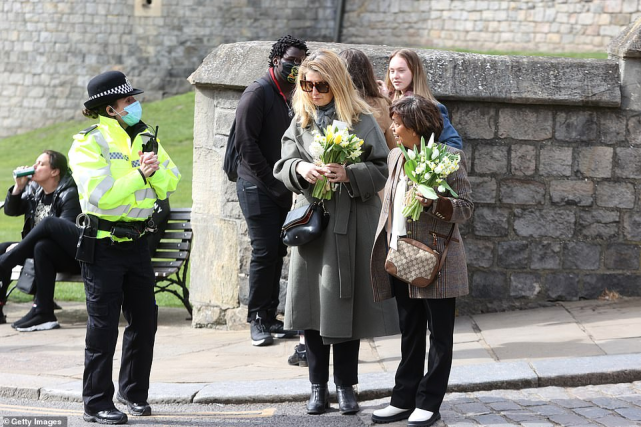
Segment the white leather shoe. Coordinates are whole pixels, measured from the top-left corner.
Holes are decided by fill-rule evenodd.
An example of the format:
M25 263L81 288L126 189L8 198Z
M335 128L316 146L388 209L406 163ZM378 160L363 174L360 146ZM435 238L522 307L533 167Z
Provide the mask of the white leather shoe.
M388 407L374 411L372 415L372 422L380 424L389 423L406 419L412 414L412 409L404 409L395 407L391 405L386 406Z
M408 427L427 427L431 426L438 421L441 417L439 412L433 413L432 412L416 408L409 417L408 422Z

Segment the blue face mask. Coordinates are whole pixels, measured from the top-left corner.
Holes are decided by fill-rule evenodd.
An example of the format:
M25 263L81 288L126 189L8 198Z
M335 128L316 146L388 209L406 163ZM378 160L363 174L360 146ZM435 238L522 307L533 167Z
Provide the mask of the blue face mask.
M142 107L139 101L137 101L124 108L124 111L128 113L127 115L123 116L116 111L116 112L123 120L128 126L132 126L140 122L142 115Z

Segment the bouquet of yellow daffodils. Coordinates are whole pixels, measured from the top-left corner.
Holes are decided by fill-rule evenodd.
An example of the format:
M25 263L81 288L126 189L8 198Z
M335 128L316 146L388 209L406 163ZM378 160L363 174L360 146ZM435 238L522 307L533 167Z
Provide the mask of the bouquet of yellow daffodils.
M416 147L412 150L399 145L405 157L404 171L410 181L404 202L403 216L417 221L424 208L416 198L417 191L424 197L434 200L438 198L435 188L442 193L449 190L453 197L458 197L457 193L449 186L446 180L447 176L459 169L460 156L450 153L443 144L434 143L433 133L427 146L423 137L421 143L420 152Z
M331 163L336 163L344 165L351 163L359 163L362 152L361 147L364 141L353 134L349 134L347 128L339 129L339 127L334 125L328 126L323 135L315 129L314 133L314 140L310 146L310 152L314 158L316 165L321 166ZM315 184L312 194L314 198L330 200L335 189L328 181L327 177L321 177Z

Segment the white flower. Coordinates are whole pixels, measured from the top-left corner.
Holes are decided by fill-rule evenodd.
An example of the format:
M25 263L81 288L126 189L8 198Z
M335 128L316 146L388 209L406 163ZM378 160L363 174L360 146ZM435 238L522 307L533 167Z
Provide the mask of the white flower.
M439 164L439 165L436 166L436 168L434 168L434 173L439 174L441 174L443 171L443 166Z
M310 144L310 154L315 158L320 158L324 151L322 145L316 140Z
M445 192L445 187L443 185L439 185L438 188L438 192L443 193Z
M428 148L432 148L434 144L434 134L432 133L429 141L427 145Z
M439 157L439 152L438 148L434 147L431 158L433 160Z
M416 152L415 154L414 150L409 149L411 150L407 150L408 156L409 156L411 160L415 160L416 158Z

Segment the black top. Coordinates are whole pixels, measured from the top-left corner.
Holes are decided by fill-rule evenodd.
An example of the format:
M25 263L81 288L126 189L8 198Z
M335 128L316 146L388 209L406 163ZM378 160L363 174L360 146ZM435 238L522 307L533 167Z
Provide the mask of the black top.
M265 105L265 93L262 86L258 82L254 82L246 88L241 97L236 112L236 134L235 139L236 147L241 157L241 161L238 168L238 176L249 182L253 183L280 205L285 208L291 208L292 196L281 181L273 177L273 166L281 157L281 139L291 122L288 106L268 73L265 78L270 82L269 88L274 91L273 102L271 106Z
M81 212L78 193L76 185L69 172L61 180L57 187L51 195L46 195L42 187L34 182L29 182L23 191L17 195L12 195L13 185L9 189L5 201L4 211L7 216L16 216L25 215L25 221L22 233L23 239L27 234L36 224L37 207L47 196L51 198L51 206L48 215L62 218L71 221L75 223L77 217Z

